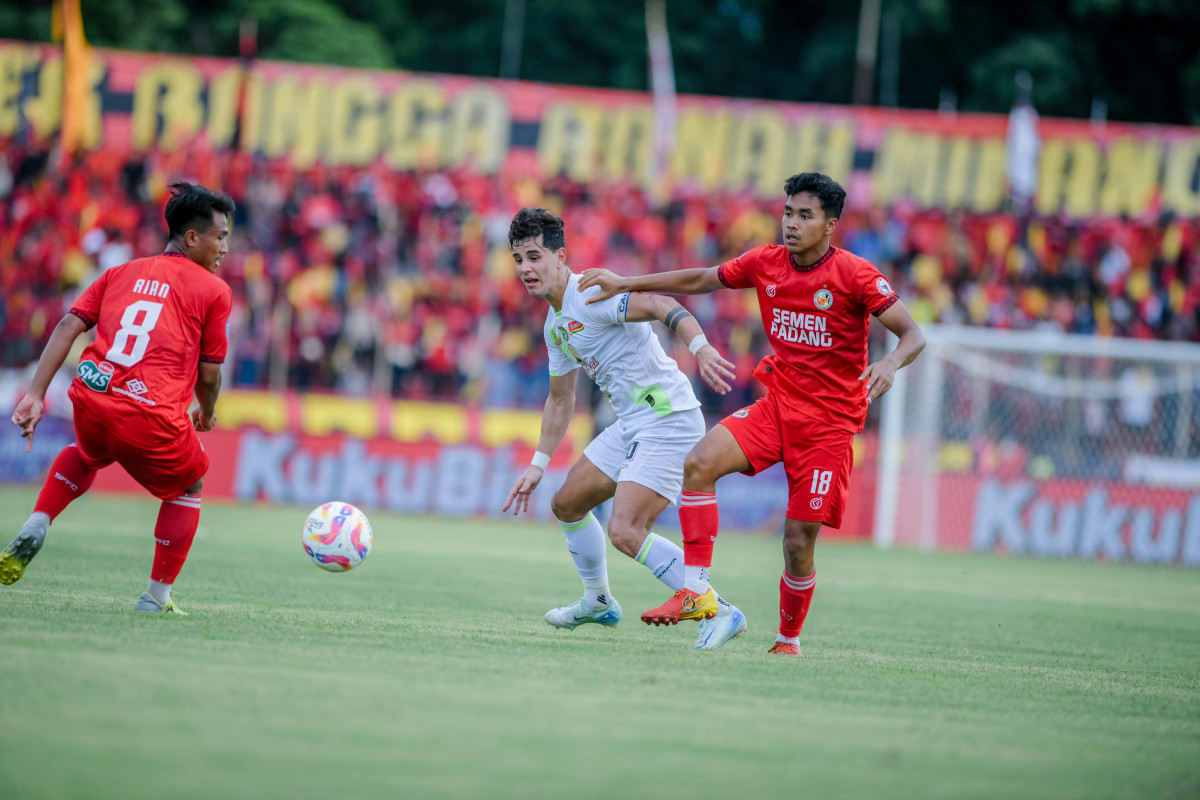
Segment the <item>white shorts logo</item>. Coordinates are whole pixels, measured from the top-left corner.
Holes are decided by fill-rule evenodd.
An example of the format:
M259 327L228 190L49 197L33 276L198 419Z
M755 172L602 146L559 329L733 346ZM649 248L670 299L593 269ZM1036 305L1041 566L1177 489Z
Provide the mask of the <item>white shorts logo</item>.
M894 292L886 279L881 276L876 281L876 288L880 294L886 296L890 295Z
M810 501L810 506L813 510L817 510L821 508L823 504L823 497L813 497Z
M776 284L771 284L766 287L766 292L767 296L772 298L776 296Z
M816 292L814 296L814 303L817 308L823 310L829 309L832 304L833 296L829 290L825 289L821 289Z
M749 409L740 409L732 414L733 417L741 419L747 417L749 413Z

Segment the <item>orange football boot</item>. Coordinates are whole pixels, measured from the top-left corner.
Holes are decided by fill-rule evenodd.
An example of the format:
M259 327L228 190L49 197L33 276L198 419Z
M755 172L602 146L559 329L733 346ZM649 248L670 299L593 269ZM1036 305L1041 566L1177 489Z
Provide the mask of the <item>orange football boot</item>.
M680 588L664 605L641 614L642 621L649 625L671 625L683 620L696 620L713 618L719 610L715 594L711 588L703 594L698 594L685 588Z
M768 654L776 654L797 657L801 657L803 654L798 644L787 642L782 642L776 641L768 651Z

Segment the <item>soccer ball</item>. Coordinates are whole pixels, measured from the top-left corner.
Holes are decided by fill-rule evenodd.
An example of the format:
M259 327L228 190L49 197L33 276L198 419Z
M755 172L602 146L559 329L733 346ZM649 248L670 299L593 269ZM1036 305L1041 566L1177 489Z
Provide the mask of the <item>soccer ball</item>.
M306 552L316 565L328 571L337 572L349 571L363 562L370 552L373 538L371 525L366 516L355 506L340 502L329 502L318 507L309 514L302 532L302 543Z

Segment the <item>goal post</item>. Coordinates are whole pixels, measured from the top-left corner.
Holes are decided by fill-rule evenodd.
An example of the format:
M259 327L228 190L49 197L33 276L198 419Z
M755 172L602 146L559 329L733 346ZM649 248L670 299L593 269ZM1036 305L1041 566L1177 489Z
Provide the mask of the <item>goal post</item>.
M1200 566L1200 345L1053 333L926 325L927 348L913 364L900 371L881 408L874 541L881 547L957 548L1091 559Z

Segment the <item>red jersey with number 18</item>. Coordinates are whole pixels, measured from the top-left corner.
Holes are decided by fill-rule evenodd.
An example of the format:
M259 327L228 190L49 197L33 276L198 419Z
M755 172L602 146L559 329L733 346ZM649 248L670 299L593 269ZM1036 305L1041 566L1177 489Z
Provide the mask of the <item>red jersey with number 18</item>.
M861 432L867 412L865 382L857 380L868 364L867 339L871 315L879 315L898 300L891 287L875 265L851 253L831 246L818 261L807 267L798 266L784 245L758 247L718 267L719 278L727 288L756 288L763 325L776 354L764 358L754 374L779 397L781 407L823 421L838 429Z
M231 290L223 280L184 255L169 253L126 263L104 272L82 295L69 311L98 332L95 341L85 349L69 392L73 402L85 404L117 419L133 413L160 419L175 429L191 425L187 413L197 380L200 361L223 363L227 350L227 324L231 306Z

